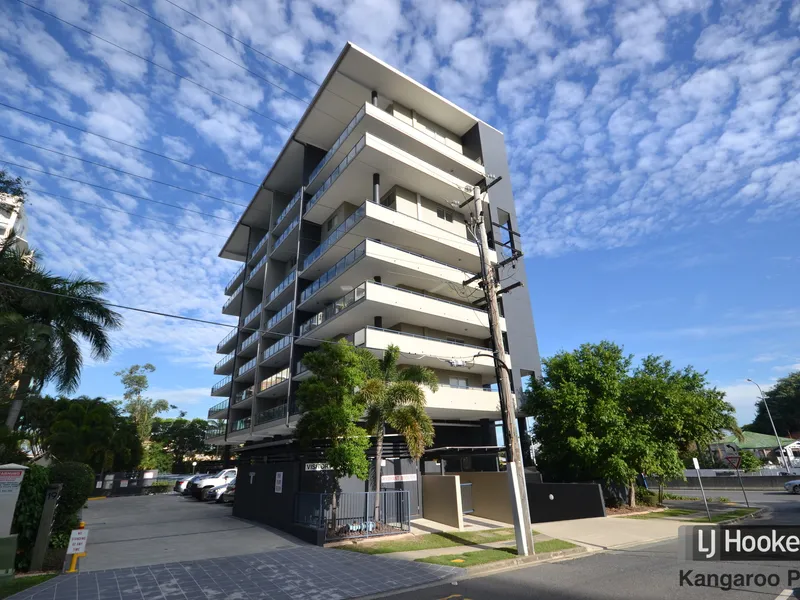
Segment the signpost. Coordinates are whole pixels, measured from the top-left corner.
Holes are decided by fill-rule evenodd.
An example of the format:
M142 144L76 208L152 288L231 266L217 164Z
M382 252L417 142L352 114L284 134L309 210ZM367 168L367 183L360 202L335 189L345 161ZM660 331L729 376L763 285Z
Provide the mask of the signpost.
M741 477L740 469L741 461L741 457L742 456L738 455L725 456L726 461L736 470L738 480L745 499L746 505L749 509L750 506Z
M696 471L703 499L709 522L712 522L711 516L703 486L702 481L700 474L700 466L697 458L693 456L693 465Z
M282 493L283 481L283 472L278 471L275 475L275 493Z
M17 464L7 464L0 466L0 576L12 576L14 572L14 565L17 548L17 536L10 534L13 517L18 500L21 483L28 468Z
M72 530L67 550L67 555L71 555L71 559L69 569L65 572L72 573L77 572L78 558L86 556L86 547L89 531L85 527L85 523L81 521L78 529Z

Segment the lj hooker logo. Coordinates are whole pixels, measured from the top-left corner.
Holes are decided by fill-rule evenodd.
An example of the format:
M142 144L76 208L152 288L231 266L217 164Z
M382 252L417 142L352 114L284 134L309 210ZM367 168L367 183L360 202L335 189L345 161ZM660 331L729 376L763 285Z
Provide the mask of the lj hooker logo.
M696 561L800 561L800 527L740 526L735 525L725 526L687 526L681 527L681 559Z

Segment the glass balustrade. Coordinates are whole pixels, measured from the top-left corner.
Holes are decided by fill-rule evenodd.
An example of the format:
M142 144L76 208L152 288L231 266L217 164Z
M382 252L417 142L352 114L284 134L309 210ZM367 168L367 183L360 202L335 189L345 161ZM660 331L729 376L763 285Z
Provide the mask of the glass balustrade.
M366 108L362 106L362 107L353 118L345 129L337 139L333 145L313 171L308 180L310 184L333 156L340 148L342 144L366 114Z
M326 180L306 205L305 210L306 212L318 202L319 200L344 171L355 158L360 151L365 147L365 136L362 136L359 140L348 153L347 155Z
M259 392L262 392L283 382L290 378L290 370L288 367L266 379L262 380L259 386Z
M363 219L366 213L366 204L363 204L341 224L306 257L303 262L303 269L307 268L315 261L326 251L340 239L362 219Z
M269 256L265 254L257 263L253 268L251 272L247 278L247 282L253 279L255 275L259 270L266 262Z
M220 389L221 389L227 385L231 382L231 376L226 376L226 377L222 379L213 385L212 390L212 394Z
M237 377L242 375L255 368L257 361L257 357L253 357L253 358L249 360L238 368L237 373Z
M212 427L206 430L205 434L205 438L208 439L220 437L225 435L226 431L227 424L223 421L220 425L216 427Z
M253 396L254 392L254 386L251 386L233 395L233 404L235 405L244 401Z
M278 228L281 223L286 216L294 207L300 200L304 191L301 188L295 195L290 202L277 217L275 222L273 226L273 231Z
M228 282L225 287L226 290L230 288L234 281L236 281L243 273L246 265L242 265L236 272Z
M246 417L248 418L241 419L234 422L231 428L231 432L241 431L250 427L251 421L251 417Z
M262 354L262 361L266 360L289 346L291 342L291 336L286 336L279 341L264 350Z
M366 295L366 282L361 284L350 292L337 300L332 304L306 321L300 326L299 335L302 336L307 334L318 326L332 318L343 310L363 299Z
M223 306L223 310L227 309L238 297L243 288L244 284L242 283L233 291L231 295L226 301Z
M300 222L300 217L298 216L293 220L282 234L278 237L272 247L272 252L274 252L291 233L294 229Z
M240 347L240 351L243 351L257 341L258 337L258 332L255 332L243 341Z
M262 305L260 302L244 319L243 324L246 325L252 321L262 310Z
M224 410L227 410L228 406L228 400L226 399L211 407L208 411L208 419L214 414Z
M268 242L270 235L269 233L266 233L259 241L254 247L250 254L250 259L258 253L264 246Z
M292 300L277 313L270 318L267 323L267 329L270 329L276 325L285 318L292 312L294 304Z
M307 288L301 293L301 302L305 301L330 282L350 267L351 265L365 255L366 240L361 243L316 280Z
M231 352L224 357L215 365L214 369L216 370L220 368L231 360L233 359L235 353Z
M269 303L279 296L285 289L295 281L296 275L296 270L293 270L285 279L276 286L270 294L268 298L267 303Z
M278 420L286 418L287 407L286 403L272 408L260 411L256 416L256 425Z
M217 351L218 351L223 347L231 340L235 337L237 333L237 329L232 329L230 333L229 333L218 343L217 347Z

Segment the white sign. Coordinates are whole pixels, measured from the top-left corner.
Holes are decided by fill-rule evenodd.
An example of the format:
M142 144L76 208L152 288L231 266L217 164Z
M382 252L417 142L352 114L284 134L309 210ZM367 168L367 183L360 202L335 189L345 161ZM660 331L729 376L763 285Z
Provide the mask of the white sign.
M23 469L15 470L8 469L10 470L0 470L0 495L14 494L18 493L19 488L25 472Z
M699 462L697 458L695 457L693 457L693 465L696 470L699 470L700 468Z
M391 475L381 475L381 483L403 482L408 481L417 481L417 477L416 473L411 474Z
M282 493L283 477L283 472L276 472L275 479L275 493Z
M127 488L128 486L128 480L122 479L124 480L120 480L120 484L119 487L122 488Z
M250 485L251 484L253 484L253 481L256 474L255 472L249 472Z
M76 530L72 530L69 542L67 554L77 554L84 553L85 551L89 530L87 529L78 529Z
M333 470L328 463L305 463L305 472L318 471L322 471Z

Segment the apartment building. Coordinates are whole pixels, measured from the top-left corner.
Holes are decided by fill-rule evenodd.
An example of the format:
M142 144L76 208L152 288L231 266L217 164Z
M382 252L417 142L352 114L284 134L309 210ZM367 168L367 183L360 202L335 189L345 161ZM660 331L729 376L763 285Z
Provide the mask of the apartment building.
M468 228L471 188L491 176L503 176L490 190L485 218L491 241L491 261L507 258L515 242L501 226L517 229L503 134L355 45L347 44L219 254L241 264L225 287L223 314L237 316L241 330L229 332L216 346L221 358L213 371L221 377L210 392L219 401L208 411L208 418L221 420L221 426L207 435L209 444L245 446L242 451L268 453L289 443L299 415L295 391L310 375L301 358L327 340L346 339L379 355L392 343L401 349L401 364L430 366L439 376L439 391L427 394L427 410L436 425L436 447L495 447L495 423L500 417L496 378L487 312L480 306L483 295L477 283L463 284L480 271L478 247ZM512 367L515 394L521 394L521 376L539 372L540 366L524 263L501 267L504 286L519 281L526 285L502 297L505 363Z
M25 250L29 247L26 240L27 232L27 220L25 215L23 201L19 196L4 193L0 195L0 241L8 238L13 230L17 239L16 247L20 250Z

